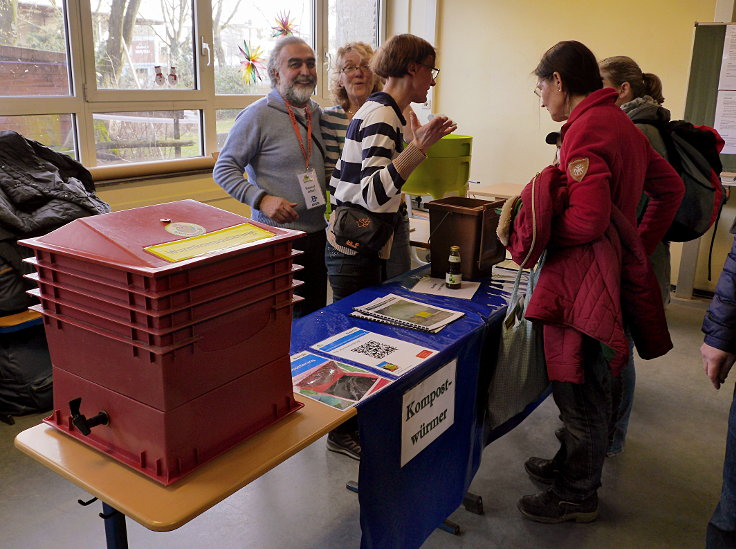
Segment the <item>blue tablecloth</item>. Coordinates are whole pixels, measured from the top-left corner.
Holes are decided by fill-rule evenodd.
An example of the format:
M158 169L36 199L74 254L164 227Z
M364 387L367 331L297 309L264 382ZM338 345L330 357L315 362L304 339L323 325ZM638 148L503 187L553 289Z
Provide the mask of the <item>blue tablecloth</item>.
M363 450L359 476L360 519L362 531L361 548L406 549L418 547L445 518L459 507L479 465L484 446L519 423L538 403L531 404L526 411L497 429L490 431L484 426L488 382L494 368L501 322L505 311L505 293L489 281L483 282L471 301L414 293L408 290L422 276L428 274L428 266L408 273L384 285L365 289L295 322L292 337L292 355L330 336L355 326L377 333L436 349L439 353L358 406L358 419ZM404 466L400 466L402 399L405 392L457 357L454 423L448 430ZM446 308L462 311L466 314L435 335L354 318L348 316L354 306L364 304L389 292Z

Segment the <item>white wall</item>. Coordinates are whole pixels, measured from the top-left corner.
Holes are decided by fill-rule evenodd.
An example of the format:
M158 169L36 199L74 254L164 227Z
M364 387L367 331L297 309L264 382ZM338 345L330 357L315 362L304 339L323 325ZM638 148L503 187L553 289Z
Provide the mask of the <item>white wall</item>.
M671 110L673 119L683 118L695 23L732 19L734 0L619 0L615 3L592 0L439 0L437 15L438 66L442 71L434 96L433 111L450 115L459 124L458 133L472 135L474 139L470 178L485 183L526 183L553 158L553 148L543 141L547 133L560 128L561 124L552 122L532 91L537 81L532 73L543 53L559 40L575 39L584 42L599 59L615 55L628 55L637 61L644 71L659 74L664 86L665 106ZM719 273L729 242L725 227L733 219L735 206L731 204L725 209L714 251L714 272ZM694 287L712 290L715 283L707 281L705 258L707 245L702 245ZM673 244L673 281L677 280L681 246Z

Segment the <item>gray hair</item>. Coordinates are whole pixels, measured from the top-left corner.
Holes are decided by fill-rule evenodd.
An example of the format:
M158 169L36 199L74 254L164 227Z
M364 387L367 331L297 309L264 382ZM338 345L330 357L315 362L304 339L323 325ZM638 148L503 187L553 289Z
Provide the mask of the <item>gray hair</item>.
M277 84L277 78L279 67L279 59L281 50L288 45L298 43L302 43L312 48L305 40L296 36L291 35L279 38L270 54L267 65L267 69L272 88L276 88Z

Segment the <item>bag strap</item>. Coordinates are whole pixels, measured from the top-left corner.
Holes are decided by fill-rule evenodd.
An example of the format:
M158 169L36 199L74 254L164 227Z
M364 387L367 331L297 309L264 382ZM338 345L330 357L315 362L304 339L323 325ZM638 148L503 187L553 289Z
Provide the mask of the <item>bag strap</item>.
M529 250L526 256L520 265L520 270L523 269L530 256L532 255L536 241L537 226L536 207L536 184L540 173L538 172L532 181L532 198L531 202L532 220L532 242L530 246Z
M536 207L536 185L540 173L538 172L532 181L532 198L531 202L532 220L532 242L528 252L519 267L510 299L509 300L505 322L508 322L510 315L516 314L516 310L521 298L519 295L519 286L524 266L533 252L536 241L537 226ZM530 295L533 288L532 271L530 270L528 279L526 295ZM527 298L523 304L522 313L525 312L529 301ZM546 256L546 250L537 264L538 269L540 264Z

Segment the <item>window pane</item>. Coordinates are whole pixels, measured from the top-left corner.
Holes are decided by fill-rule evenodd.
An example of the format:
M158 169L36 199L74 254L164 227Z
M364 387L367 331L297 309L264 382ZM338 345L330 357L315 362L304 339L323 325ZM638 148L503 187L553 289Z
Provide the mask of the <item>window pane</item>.
M140 2L123 2L111 0L100 0L93 3L93 21L97 82L98 89L194 89L193 36L193 0L144 0Z
M162 160L202 156L200 121L200 112L193 110L175 111L125 112L121 113L99 113L93 114L97 161L98 165Z
M223 109L217 111L216 116L217 120L216 124L217 130L217 151L222 150L222 147L235 121L236 116L240 113L242 109Z
M378 42L378 0L329 0L328 7L328 56L329 62L328 67L330 83L338 76L334 72L334 61L338 48L349 42L359 41L367 43L376 49Z
M337 49L347 42L360 41L368 43L375 49L378 41L378 0L329 0L328 9L328 49L330 54L334 55Z
M52 0L38 0L23 2L0 0L0 79L3 83L0 95L9 96L27 96L70 95L70 87L67 54L64 3Z
M34 140L56 151L78 159L75 143L74 118L72 114L53 114L45 115L0 116L0 129L15 131L28 139Z
M313 46L313 24L312 1L308 0L212 0L213 10L213 31L214 35L213 56L215 67L215 86L217 94L260 94L267 93L271 87L266 67L269 54L284 27L291 29L293 34L302 38ZM247 66L251 60L253 69L248 70Z

